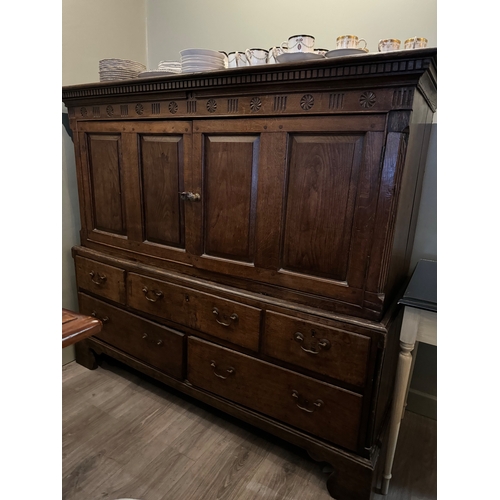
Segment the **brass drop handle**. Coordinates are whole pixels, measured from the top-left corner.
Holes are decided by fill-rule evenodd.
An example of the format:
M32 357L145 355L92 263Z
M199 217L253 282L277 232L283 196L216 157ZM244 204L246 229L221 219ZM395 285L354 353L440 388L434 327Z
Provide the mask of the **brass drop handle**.
M213 369L214 375L219 378L225 379L229 378L226 376L224 376L217 373L216 370L217 367L215 361L213 360L211 360L211 365L210 365ZM231 375L235 373L235 372L234 368L230 367L225 371L230 375Z
M157 345L159 346L163 344L163 342L161 339L157 341Z
M91 278L91 281L97 285L102 285L107 279L107 278L104 274L96 273L92 270L89 274ZM93 278L98 277L95 279Z
M95 317L95 318L100 320L103 323L107 322L109 319L109 317L105 316L101 318L97 316L97 314L95 310L93 312L92 310L91 316Z
M213 309L212 311L216 318L215 318L217 323L223 326L228 327L230 326L230 323L224 323L223 321L219 321L218 316L220 315L219 311L217 307L213 307ZM239 318L237 314L235 313L234 313L228 318L231 320L235 322L237 322Z
M148 288L145 286L142 291L145 295L145 297L148 301L153 302L155 302L163 297L163 292L162 292L158 290L151 290L151 293L154 294L155 298L152 298L148 296L149 292Z
M326 350L330 349L331 345L330 341L327 339L321 339L318 341L318 345L321 349ZM301 332L296 332L294 336L294 338L298 343L302 343L304 340L304 336ZM304 348L301 344L300 348L304 351L311 354L317 355L320 351L313 350Z
M181 192L179 193L182 200L192 201L193 202L200 201L201 198L200 194L196 193L188 192Z
M298 401L296 404L297 407L303 411L307 412L308 413L312 413L316 410L315 408L311 409L306 408L306 407L299 404L300 400L299 394L297 390L292 390L292 397L296 398ZM313 404L318 408L322 407L324 404L323 400L318 399ZM308 402L306 399L303 404L307 404Z

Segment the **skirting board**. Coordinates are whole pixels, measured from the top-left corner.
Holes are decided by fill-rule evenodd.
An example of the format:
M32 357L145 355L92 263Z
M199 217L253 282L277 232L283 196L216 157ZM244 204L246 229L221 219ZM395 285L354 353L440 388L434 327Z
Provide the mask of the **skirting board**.
M437 421L437 397L414 389L410 388L408 395L407 404L406 410L432 419Z

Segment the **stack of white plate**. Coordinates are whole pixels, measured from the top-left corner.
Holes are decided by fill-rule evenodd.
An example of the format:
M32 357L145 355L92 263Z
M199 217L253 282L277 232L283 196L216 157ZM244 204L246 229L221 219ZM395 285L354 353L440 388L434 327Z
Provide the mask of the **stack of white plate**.
M159 64L157 69L146 71L144 71L139 74L139 78L144 78L156 76L164 76L180 74L181 72L181 63L176 61L161 61Z
M225 61L226 57L223 53L208 49L185 49L180 52L181 56L181 61L182 73L187 73L207 71L225 69L226 65Z
M138 78L139 73L145 71L146 67L141 63L135 61L120 59L104 59L99 61L99 69L100 81L104 81L121 80Z
M157 71L168 71L172 73L181 73L182 69L181 67L181 63L177 61L161 61L158 66Z

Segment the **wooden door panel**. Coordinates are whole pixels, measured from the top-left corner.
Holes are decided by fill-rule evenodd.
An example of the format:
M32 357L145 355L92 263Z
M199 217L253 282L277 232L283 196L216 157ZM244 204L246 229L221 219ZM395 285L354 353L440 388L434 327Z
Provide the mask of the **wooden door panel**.
M191 262L198 268L337 299L360 307L362 300L376 213L385 119L384 115L344 116L292 118L219 121L213 120L194 122L193 151L193 184L195 191L201 193L201 203L190 205L197 214L197 223L193 232L197 256Z
M179 192L184 191L183 166L183 139L181 135L162 136L152 135L140 135L140 165L142 184L142 193L144 216L144 236L147 241L174 247L184 248L184 206L180 200Z
M93 221L93 228L103 231L122 235L126 235L125 214L125 206L121 174L121 135L104 134L87 134L87 141Z
M349 243L354 211L354 198L363 149L363 135L300 135L290 134L289 141L288 181L281 261L283 269L334 279L340 281L346 281Z
M260 140L259 135L226 136L205 135L204 140L203 170L204 188L202 199L204 212L203 251L206 255L225 258L237 261L253 262L255 247L255 225L257 194L258 163Z
M180 191L192 190L191 154L192 142L191 136L192 124L186 121L142 122L131 121L122 123L112 122L82 122L78 136L82 163L85 212L91 214L87 218L85 239L92 244L105 245L108 251L113 248L129 252L133 258L141 254L188 265L191 257L198 249L193 250L193 227L197 225L193 206L188 207L180 198Z

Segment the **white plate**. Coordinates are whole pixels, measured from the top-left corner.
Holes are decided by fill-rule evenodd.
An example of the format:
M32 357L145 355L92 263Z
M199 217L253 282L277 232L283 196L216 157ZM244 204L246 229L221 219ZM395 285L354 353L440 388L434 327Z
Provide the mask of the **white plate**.
M313 53L302 53L284 53L277 56L277 60L281 63L302 61L316 59L324 59L324 55Z
M368 54L364 50L355 48L345 48L343 49L335 49L330 51L325 54L325 57L330 58L344 56L349 55Z
M181 72L177 71L160 71L155 70L151 71L147 71L139 73L138 77L140 78L144 78L156 76L160 76L177 75Z

